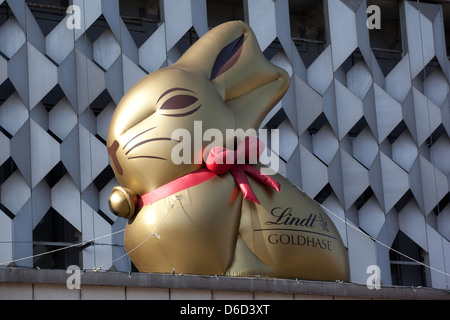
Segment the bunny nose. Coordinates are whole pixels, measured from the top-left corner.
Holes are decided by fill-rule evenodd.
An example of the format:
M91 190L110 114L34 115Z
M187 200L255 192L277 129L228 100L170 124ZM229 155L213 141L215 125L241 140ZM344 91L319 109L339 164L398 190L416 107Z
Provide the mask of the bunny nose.
M117 156L117 152L120 146L119 142L116 139L110 147L108 147L108 153L113 164L116 169L116 170L119 175L123 175L123 170L121 166Z

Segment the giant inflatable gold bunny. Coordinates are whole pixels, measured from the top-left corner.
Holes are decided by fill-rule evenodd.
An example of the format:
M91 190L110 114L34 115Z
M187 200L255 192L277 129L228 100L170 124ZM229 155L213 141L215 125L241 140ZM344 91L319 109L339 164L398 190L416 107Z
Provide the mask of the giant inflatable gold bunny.
M264 146L255 138L247 137L238 141L225 135L227 129L256 129L273 106L283 97L289 85L289 78L285 71L268 62L262 53L252 30L244 22L234 21L216 27L201 38L174 65L150 74L132 87L123 98L113 115L108 136L108 151L112 167L121 186L114 188L109 203L112 212L128 220L124 238L125 247L134 264L141 272L244 276L262 276L325 280L349 280L347 253L337 230L330 219L320 206L280 175L266 175L262 166L236 161L246 157L253 150L259 155ZM175 164L173 160L174 150L181 144L188 142L172 134L180 128L194 136L199 123L202 130L215 129L225 134L223 140L213 142L205 141L189 150L191 160ZM225 161L230 153L234 162ZM225 149L232 143L236 150Z

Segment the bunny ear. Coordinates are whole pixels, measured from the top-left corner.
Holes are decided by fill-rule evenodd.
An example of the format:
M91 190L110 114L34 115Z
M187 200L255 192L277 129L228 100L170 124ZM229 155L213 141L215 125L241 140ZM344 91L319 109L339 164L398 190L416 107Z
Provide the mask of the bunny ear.
M195 43L188 50L174 65L191 70L197 70L203 73L212 80L216 79L236 64L241 56L246 45L248 38L249 27L244 22L238 21L234 21L225 23L214 28L204 35Z
M218 26L210 31L198 40L179 60L175 65L182 68L203 73L206 77L210 79L223 99L230 107L236 118L236 125L243 129L258 127L260 123L273 106L281 99L289 86L289 77L285 71L275 66L266 59L259 45L255 34L247 24L241 21L231 21Z
M244 34L242 36L228 44L219 54L216 59L216 60L212 69L211 78L209 79L213 80L224 73L236 64L242 52L244 41Z

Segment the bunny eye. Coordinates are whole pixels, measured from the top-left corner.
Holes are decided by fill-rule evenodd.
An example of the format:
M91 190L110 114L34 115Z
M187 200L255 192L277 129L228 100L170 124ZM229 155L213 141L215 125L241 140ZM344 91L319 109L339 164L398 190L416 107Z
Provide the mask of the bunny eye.
M162 94L158 100L158 104L166 96L172 93L176 93L172 97L168 98L161 106L159 110L161 115L171 117L182 117L190 115L194 113L200 109L201 105L199 107L197 103L199 100L195 96L188 94L190 93L194 94L196 93L188 89L180 88L174 88L169 90ZM178 110L184 110L184 113L170 113ZM192 111L190 107L196 107ZM181 93L176 94L178 90Z
M183 109L188 107L198 101L198 99L192 96L188 95L178 95L169 99L162 105L160 109L168 110Z
M224 73L236 64L240 57L242 52L244 41L244 34L242 36L233 41L226 46L218 55L212 70L211 80L213 80L219 76Z
M157 102L158 103L166 96L171 93L173 92L180 91L188 92L193 93L195 94L196 93L191 90L190 90L183 88L174 88L170 89L163 93L159 98Z

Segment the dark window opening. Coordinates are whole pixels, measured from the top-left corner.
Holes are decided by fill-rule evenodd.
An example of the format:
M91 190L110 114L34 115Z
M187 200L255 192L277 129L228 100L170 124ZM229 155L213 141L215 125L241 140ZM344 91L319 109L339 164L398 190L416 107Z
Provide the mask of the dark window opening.
M327 46L325 18L323 1L293 0L289 0L290 23L291 29L291 36L299 52L306 67L310 66L324 50Z
M313 199L320 204L321 204L331 195L333 191L331 186L329 183L316 195L317 196Z
M67 13L67 9L69 6L69 0L25 0L31 12L34 16L45 37L65 18Z
M42 102L47 112L50 112L58 103L65 96L64 92L59 84L57 84L53 89L49 91L49 92L42 100Z
M120 14L136 44L138 48L157 30L161 19L161 12L159 0L119 0L120 10Z
M400 14L400 1L384 0L367 0L367 8L374 4L380 8L380 18L379 29L374 27L369 29L370 40L372 48L383 49L378 51L383 51L387 53L401 53L402 49ZM368 19L372 17L376 17L374 12L368 14Z
M445 33L445 37L446 43L447 53L448 57L450 53L450 3L448 2L444 2L443 4L442 2L443 12L444 25Z
M317 133L327 122L328 121L324 113L322 112L313 123L309 126L308 131L311 137L314 137Z
M108 165L94 180L94 184L97 189L97 191L101 191L114 177L114 173L110 165Z
M12 157L9 157L0 167L0 185L4 183L17 169L18 168Z
M369 186L356 200L354 204L357 210L359 211L364 205L374 194L374 193L371 187Z
M448 192L439 202L435 207L433 210L434 213L437 217L441 212L450 202L450 192Z
M45 177L45 180L49 188L53 188L67 173L68 172L61 160Z
M427 279L425 267L390 249L390 259L392 283L394 285L409 286L426 286L427 282L426 277ZM406 235L401 231L399 231L395 240L391 248L402 253L420 262L424 262L426 254L423 250Z
M199 36L196 31L194 27L191 27L185 34L169 51L167 57L168 57L167 64L167 65L171 65L178 61L178 60L199 38Z
M281 44L277 37L264 51L263 53L267 60L271 61L273 57L279 53L285 54L282 46L281 45Z
M367 0L367 7L374 5L380 8L380 15L379 28L373 28L369 29L370 44L373 52L382 71L385 76L390 73L402 58L403 53L402 42L402 34L400 16L400 1L384 0ZM368 14L368 19L372 17L376 13L372 12Z
M0 105L4 103L8 98L16 92L16 90L10 79L6 79L0 86Z
M6 1L0 5L0 28L13 14Z
M287 116L284 110L284 109L281 108L267 123L266 126L266 128L270 130L277 129L286 118L287 120Z
M41 221L36 227L33 232L33 255L37 255L43 253L62 248L78 243L82 240L81 233L52 208L50 209ZM34 258L33 264L35 268L50 269L60 269L64 270L73 265L82 266L82 251L77 247L68 249L59 251Z
M207 6L208 26L211 28L215 27L223 23L230 21L238 20L245 21L245 14L244 9L243 0L207 0Z
M414 198L414 196L410 188L400 199L394 206L395 209L398 214L406 205L407 205L410 200Z

